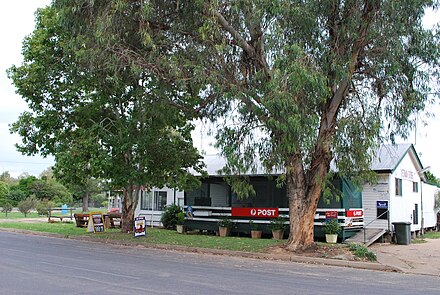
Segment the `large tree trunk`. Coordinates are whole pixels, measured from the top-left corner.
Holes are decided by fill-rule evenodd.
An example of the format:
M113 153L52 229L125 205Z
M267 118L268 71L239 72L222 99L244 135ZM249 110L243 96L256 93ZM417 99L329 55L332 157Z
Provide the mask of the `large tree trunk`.
M286 165L287 177L287 194L289 201L289 209L290 233L286 248L292 251L300 251L308 248L314 244L314 218L317 207L330 166L331 156L330 146L331 132L328 128L322 128L318 138L318 143L310 167L306 173L304 169L302 155L298 154L289 158Z
M88 212L88 205L89 199L87 191L86 193L83 193L82 198L82 212Z
M137 208L138 198L139 186L135 187L131 184L125 188L123 193L122 208L122 232L129 232L133 231L134 223L134 217L136 206Z

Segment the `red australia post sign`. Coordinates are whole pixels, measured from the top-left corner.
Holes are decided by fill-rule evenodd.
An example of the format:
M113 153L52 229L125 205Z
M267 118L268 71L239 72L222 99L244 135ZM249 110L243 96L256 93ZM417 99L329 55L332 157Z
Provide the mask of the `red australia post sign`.
M363 210L361 209L351 209L346 211L346 217L362 218L363 216Z
M231 215L237 217L244 217L265 218L277 218L279 214L278 212L278 208L257 208L249 207L251 208L232 207L232 210Z

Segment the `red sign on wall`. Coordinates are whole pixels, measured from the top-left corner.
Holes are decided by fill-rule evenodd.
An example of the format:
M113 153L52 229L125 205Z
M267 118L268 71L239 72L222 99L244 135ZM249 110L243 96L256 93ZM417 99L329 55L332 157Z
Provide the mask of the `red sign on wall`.
M347 210L346 213L346 217L350 217L361 218L363 217L363 210L359 209L355 209L357 210Z
M250 208L232 207L232 216L240 217L244 217L265 218L274 218L278 217L279 213L278 212L278 208Z
M326 219L337 219L338 217L338 211L326 211L325 213Z

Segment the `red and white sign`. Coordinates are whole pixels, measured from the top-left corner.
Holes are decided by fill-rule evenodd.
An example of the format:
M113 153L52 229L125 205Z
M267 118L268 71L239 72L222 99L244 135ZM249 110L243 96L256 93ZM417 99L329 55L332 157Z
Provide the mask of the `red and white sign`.
M363 210L361 209L351 209L346 211L346 217L362 218L363 216Z
M326 211L325 213L326 219L337 219L338 217L338 211Z
M232 211L231 214L232 216L241 217L245 217L264 218L274 218L278 217L279 213L278 212L278 208L250 208L232 207Z

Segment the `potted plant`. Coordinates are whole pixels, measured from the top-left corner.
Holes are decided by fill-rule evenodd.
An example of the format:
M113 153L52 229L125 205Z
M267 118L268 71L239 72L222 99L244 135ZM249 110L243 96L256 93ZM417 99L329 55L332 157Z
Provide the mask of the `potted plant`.
M272 229L273 238L279 240L283 239L284 235L285 226L284 221L281 217L276 217L278 218L271 219L270 223L271 231Z
M176 214L176 229L178 233L184 233L184 229L185 213L181 211Z
M251 230L251 238L254 239L260 239L262 234L262 230L259 230L258 224L254 223L253 219L252 221L251 219L249 222Z
M331 220L325 223L324 226L324 230L326 237L326 242L329 243L336 243L337 241L338 234L341 232L341 227L338 222L338 219L331 219Z
M227 217L225 217L218 222L219 230L219 236L224 237L228 236L232 227L232 221Z

